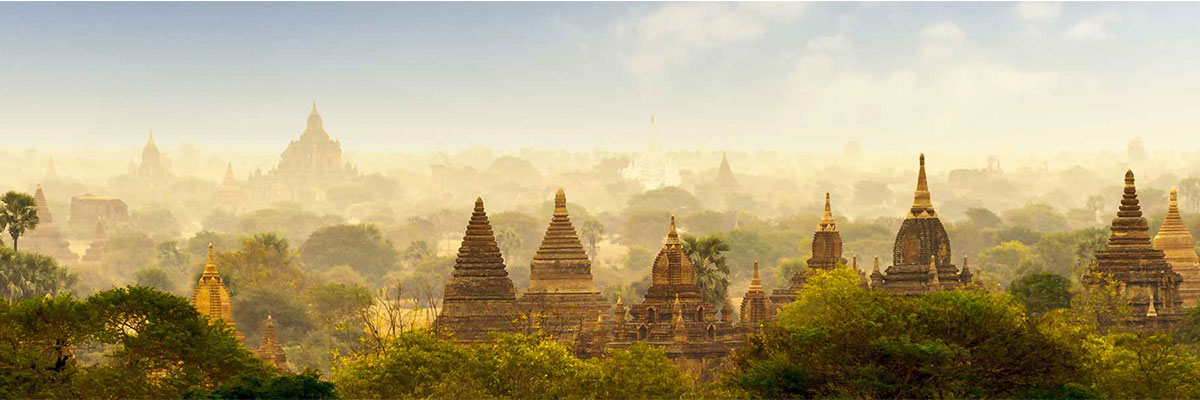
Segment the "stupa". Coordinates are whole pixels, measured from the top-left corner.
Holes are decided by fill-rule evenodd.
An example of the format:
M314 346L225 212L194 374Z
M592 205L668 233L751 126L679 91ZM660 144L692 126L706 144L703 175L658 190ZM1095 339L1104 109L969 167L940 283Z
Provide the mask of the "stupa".
M134 177L146 183L157 184L164 183L169 177L162 155L155 143L152 130L148 133L148 139L146 144L143 148L140 162L133 172Z
M21 251L37 253L53 257L59 264L79 262L79 256L70 251L68 242L63 237L56 224L40 183L36 189L34 197L37 215L39 219L38 225L33 229L28 231L25 236L20 238L19 247Z
M273 319L271 315L267 315L265 322L263 335L259 345L255 352L256 356L267 364L273 366L283 373L290 373L291 371L288 366L285 352L284 352L275 332Z
M210 242L208 246L208 259L201 276L195 287L191 301L193 307L203 315L212 320L221 320L232 329L239 342L244 344L244 336L236 328L236 324L233 317L231 297L217 269L213 252L213 246Z
M105 227L102 221L97 221L92 241L81 260L87 262L97 262L101 260L107 249L108 240Z
M578 237L569 217L564 190L559 189L556 194L553 214L545 235L531 262L529 290L522 295L519 304L522 314L536 322L540 328L561 340L574 342L574 336L580 332L586 323L594 322L598 314L607 314L610 305L595 287L591 272L591 262Z
M747 291L743 297L740 309L740 322L742 329L748 333L756 333L761 331L761 324L770 319L770 304L765 295L759 275L758 261L755 260L753 266L753 274L751 282Z
M1122 284L1125 295L1131 307L1131 314L1126 323L1131 325L1149 329L1171 324L1179 319L1182 309L1182 300L1179 290L1183 277L1171 269L1163 250L1156 249L1152 244L1147 220L1143 217L1137 195L1133 171L1127 171L1121 204L1117 216L1112 220L1110 237L1106 248L1096 253L1096 262L1092 272L1111 277ZM1100 284L1093 275L1085 278L1086 284Z
M216 196L217 197L216 206L219 209L234 213L242 211L246 200L245 195L241 186L237 181L233 172L231 163L229 163L222 182L218 188Z
M659 142L658 132L653 115L650 120L650 126L645 149L633 156L630 162L620 173L623 178L639 182L647 191L663 187L679 185L682 179L678 166L664 154L662 147Z
M740 186L732 170L726 154L723 151L721 162L718 168L715 180L715 184L718 190L727 193L737 191Z
M450 335L452 340L460 342L483 342L491 332L515 332L514 322L518 317L514 284L509 277L481 198L477 198L473 212L457 256L452 276L446 284L442 309L435 323L437 329Z
M1169 195L1169 203L1167 215L1153 240L1153 247L1164 252L1167 262L1176 273L1180 274L1183 280L1180 286L1180 295L1183 307L1188 308L1195 307L1200 296L1200 261L1194 247L1194 239L1184 223L1179 211L1176 188L1172 188Z
M948 235L933 206L926 176L925 165L925 157L921 153L917 184L914 194L914 201L896 236L893 253L893 265L888 267L882 274L872 274L871 287L882 289L894 294L911 295L918 295L937 290L953 289L970 281L970 274L960 274L959 270L952 262L951 248Z

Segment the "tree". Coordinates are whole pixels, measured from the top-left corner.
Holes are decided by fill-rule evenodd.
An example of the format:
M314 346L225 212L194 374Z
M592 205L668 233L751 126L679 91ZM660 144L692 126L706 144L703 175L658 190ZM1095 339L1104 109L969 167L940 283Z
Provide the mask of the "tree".
M166 292L173 292L174 286L168 274L160 268L144 268L135 272L135 281L136 285L150 287Z
M340 265L347 265L370 279L377 279L398 266L399 254L390 240L385 238L376 226L369 224L327 226L316 230L300 247L300 256L308 268L322 271Z
M639 246L647 248L657 248L661 246L668 230L667 226L671 213L667 211L657 210L627 210L619 225L617 242L627 246Z
M222 268L221 272L227 276L226 285L236 298L240 289L269 288L286 293L302 293L308 283L306 275L296 265L296 256L290 249L287 240L273 233L264 233L244 240L240 249L232 252L217 252L216 261Z
M696 282L700 289L702 298L709 304L721 304L727 296L730 270L724 252L729 251L730 247L722 238L712 235L698 238L686 234L683 238L683 246L685 251L695 268Z
M0 338L0 398L56 398L79 397L71 392L71 383L77 374L79 367L75 349L94 339L95 333L99 328L90 310L69 295L63 295L47 298L39 296L13 303L0 301Z
M896 296L861 287L857 273L845 268L814 273L796 301L783 307L776 323L765 325L763 335L752 338L745 348L733 357L734 370L726 382L749 393L752 398L794 398L839 397L862 398L1060 397L1079 392L1086 381L1078 355L1065 343L1053 340L1027 321L1022 308L1006 296L972 291L940 291L917 297Z
M692 384L690 376L680 369L661 351L644 342L638 342L626 349L613 351L604 357L595 358L589 361L596 365L595 384L595 399L680 399L686 390Z
M53 258L38 254L18 252L10 248L0 246L0 296L11 302L31 298L38 297L48 294L53 296L70 291L77 281L76 276L65 268L59 266Z
M968 219L971 223L981 227L995 227L1000 226L1002 222L1000 217L991 211L985 208L968 208L965 212Z
M580 234L583 240L588 245L588 253L594 263L598 252L598 247L597 245L605 233L605 226L597 220L589 218L582 223L580 229Z
M210 391L198 390L185 394L184 399L301 399L324 400L338 399L334 383L322 380L319 372L307 370L295 375L282 375L268 376L260 374L243 374L236 377L232 380Z
M14 191L9 191L0 198L1 205L0 210L0 228L5 228L12 240L14 250L18 249L18 239L28 230L36 228L40 220L37 214L37 207L34 198L28 194Z
M1008 291L1019 302L1024 305L1027 312L1034 316L1039 316L1050 310L1070 307L1072 295L1071 291L1071 282L1065 277L1052 273L1035 273L1024 275L1010 284Z
M496 231L495 235L495 239L499 248L503 254L507 254L511 258L522 246L522 242L521 238L513 228L509 227L505 227Z

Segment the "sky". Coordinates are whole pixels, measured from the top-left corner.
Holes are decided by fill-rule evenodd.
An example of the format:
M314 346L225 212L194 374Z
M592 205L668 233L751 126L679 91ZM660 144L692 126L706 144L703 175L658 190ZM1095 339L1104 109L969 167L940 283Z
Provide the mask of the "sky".
M1 3L0 14L0 147L44 150L139 147L153 128L157 143L169 149L184 143L202 148L280 149L300 134L314 99L330 134L348 151L416 151L470 147L633 150L644 148L651 114L655 117L664 147L677 148L834 152L855 140L867 151L973 151L999 148L1032 152L1122 148L1131 138L1142 137L1150 148L1200 148L1200 111L1200 3Z

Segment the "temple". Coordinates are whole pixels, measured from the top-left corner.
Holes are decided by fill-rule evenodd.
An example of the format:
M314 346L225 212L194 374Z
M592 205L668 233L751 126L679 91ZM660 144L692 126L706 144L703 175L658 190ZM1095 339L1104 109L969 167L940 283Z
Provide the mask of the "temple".
M726 154L723 151L721 162L718 168L715 180L715 185L717 189L723 192L733 192L738 190L740 186L732 170Z
M133 172L133 176L145 183L158 184L164 183L170 176L165 166L161 153L154 142L152 129L151 130L146 144L143 148L140 162Z
M1168 263L1165 252L1152 246L1147 219L1143 218L1137 195L1133 171L1127 171L1121 203L1116 218L1112 219L1111 232L1107 247L1095 254L1096 262L1092 272L1118 281L1131 308L1131 314L1124 324L1145 329L1153 329L1176 322L1182 316L1182 299L1180 295L1182 276L1174 271ZM1104 284L1098 276L1085 277L1084 283L1093 285Z
M834 269L840 265L846 265L846 261L842 256L842 239L833 217L829 193L826 193L824 211L815 229L811 246L812 255L806 262L807 270L803 269L796 271L791 278L791 283L789 287L774 290L770 297L770 311L769 315L772 319L775 313L784 306L794 301L798 292L802 290L807 278L807 274L811 271Z
M623 178L639 182L645 189L650 190L668 186L676 186L680 184L682 179L678 166L671 160L666 157L659 142L658 133L653 115L650 121L649 133L646 148L641 152L634 154L630 162L620 173Z
M1179 211L1176 189L1172 188L1169 195L1169 202L1167 215L1153 240L1153 247L1164 252L1166 261L1183 279L1179 290L1183 308L1189 308L1196 306L1200 293L1200 261L1194 247L1194 239L1184 223Z
M676 229L674 217L672 216L666 240L652 265L650 286L642 302L631 307L628 320L622 308L614 319L612 339L607 348L625 348L635 342L642 341L662 348L667 356L686 369L697 374L702 381L712 377L717 367L731 351L742 343L742 336L739 328L733 325L730 306L723 307L719 315L716 307L703 301L696 280L694 267L685 251Z
M97 262L101 260L107 249L108 240L105 227L102 221L97 221L92 241L82 258L82 261L87 262Z
M70 250L68 241L64 239L55 222L40 183L36 189L34 197L37 215L39 219L38 225L27 233L20 241L21 248L25 251L37 253L53 257L59 264L74 263L79 261L79 256Z
M971 281L971 273L965 269L961 272L952 262L951 248L948 235L933 206L926 176L924 155L921 153L917 184L913 203L896 236L893 253L893 265L888 267L883 273L871 273L871 286L894 294L909 295L920 295L931 291L954 289Z
M505 268L504 262L485 211L482 199L477 197L474 209L457 256L452 276L445 285L442 309L435 322L435 329L450 335L453 340L460 342L483 342L491 332L516 332L514 322L518 318L515 288Z
M276 368L283 373L290 373L291 371L288 365L285 352L284 352L275 332L273 319L271 315L267 315L264 326L264 330L262 338L258 347L254 352L257 357L265 363Z
M543 239L532 260L530 268L530 288L521 297L519 304L521 313L543 330L564 341L577 343L577 336L587 323L593 322L599 314L607 314L610 305L595 287L591 271L591 262L578 237L569 217L564 190L559 189L555 197L553 215Z
M217 269L213 253L213 246L210 242L208 246L208 261L198 282L195 287L191 301L192 305L201 314L212 320L221 320L232 329L239 343L244 343L244 336L236 328L236 324L233 317L231 297Z
M67 228L77 236L84 236L93 231L97 223L103 221L108 228L113 228L128 221L130 217L127 204L123 201L112 197L93 195L89 193L71 197L70 218Z
M305 129L298 140L291 141L283 153L276 168L265 174L256 174L251 177L251 184L256 192L255 196L260 202L273 203L281 201L321 201L325 199L325 190L330 187L345 183L348 179L358 178L359 174L355 168L343 161L340 143L332 139L323 126L323 121L318 112L314 101Z
M216 199L216 208L233 213L238 213L244 209L245 200L245 194L236 179L233 172L231 162L227 167L222 182L217 190Z
M740 322L742 329L748 333L757 333L761 332L761 324L771 319L770 316L769 302L765 295L759 275L758 261L754 260L752 279L747 291L743 297L740 309Z

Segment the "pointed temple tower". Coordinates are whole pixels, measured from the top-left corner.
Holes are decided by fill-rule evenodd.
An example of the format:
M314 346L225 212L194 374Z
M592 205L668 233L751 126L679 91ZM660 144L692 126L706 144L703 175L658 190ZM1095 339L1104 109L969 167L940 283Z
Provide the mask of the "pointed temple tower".
M287 364L286 355L277 337L274 327L273 319L271 315L267 315L265 322L263 335L259 345L255 352L256 356L267 364L275 367L280 371L284 373L290 373L291 371Z
M437 329L451 335L451 339L460 342L481 342L486 340L489 333L500 332L515 332L513 321L517 319L515 288L505 268L504 262L485 211L482 199L477 197L473 213L457 256L452 276L446 284L442 309L435 323Z
M1150 329L1163 324L1171 324L1179 319L1182 309L1182 299L1179 292L1182 276L1174 271L1168 263L1164 251L1154 248L1151 242L1147 220L1142 216L1132 171L1126 171L1123 195L1117 216L1112 220L1110 237L1106 249L1097 252L1093 272L1108 275L1123 285L1126 296L1132 309L1128 324ZM1096 284L1096 278L1086 276L1085 283Z
M236 324L232 314L232 305L230 293L223 284L223 280L218 272L213 253L213 246L210 242L208 246L208 260L201 277L195 287L191 301L192 305L201 314L212 320L221 320L234 331L235 336L239 342L244 344L244 336L236 328Z
M951 248L948 235L933 206L925 172L925 157L921 154L918 178L913 203L897 234L893 254L893 265L888 267L883 274L872 274L872 287L880 288L894 294L911 295L920 295L934 290L953 289L965 282L958 269L952 262Z
M154 142L152 129L148 135L148 140L142 151L142 156L139 164L133 173L135 177L149 183L163 183L169 176L162 159L161 153Z
M728 193L737 191L740 186L732 170L726 154L723 152L721 162L719 166L715 180L715 184L718 190Z
M1194 247L1194 239L1184 223L1179 211L1177 197L1177 190L1172 188L1169 195L1169 203L1168 212L1163 223L1153 241L1153 247L1164 252L1166 260L1174 271L1182 276L1183 280L1180 286L1180 295L1183 307L1188 308L1195 307L1200 296L1200 261Z
M569 217L564 190L559 189L556 194L553 215L543 239L532 260L530 270L530 289L521 296L519 304L521 312L537 322L542 329L561 340L573 342L574 336L579 333L586 323L593 322L598 314L607 315L609 304L593 283L590 260L579 239Z
M812 243L812 257L806 261L808 269L796 271L792 277L790 287L774 290L770 297L770 315L772 319L779 309L795 300L797 294L803 287L806 282L808 272L819 270L830 270L840 265L845 265L846 261L842 256L842 240L832 214L829 192L825 194L824 212L814 232Z
M753 266L753 276L747 292L744 294L740 308L740 321L742 329L748 333L758 333L761 329L761 324L769 319L770 305L763 290L759 274L758 261L755 260Z
M83 262L97 262L101 260L107 249L107 245L108 241L106 233L105 227L102 221L97 221L92 242L82 258Z
M278 165L266 175L252 180L257 199L269 203L280 201L315 201L324 200L326 189L359 176L356 169L343 161L340 143L332 138L323 127L323 120L318 112L314 101L304 129L298 140L291 141L281 156Z
M625 348L635 342L642 341L661 347L668 356L684 368L697 374L701 380L710 379L720 363L730 352L740 344L740 330L734 327L727 312L718 318L718 307L704 302L697 286L694 267L685 252L672 216L666 241L653 263L651 271L651 284L642 302L630 308L630 321L619 315L614 325L613 342L609 343L608 348Z
M69 250L69 244L62 236L54 221L50 208L40 184L39 183L34 194L36 210L39 220L37 227L29 231L25 237L21 238L20 247L23 251L39 253L52 257L60 264L75 263L79 261L79 256Z
M238 183L233 173L231 163L229 163L222 182L218 188L216 206L220 209L233 213L242 211L245 200L245 195L241 187Z

